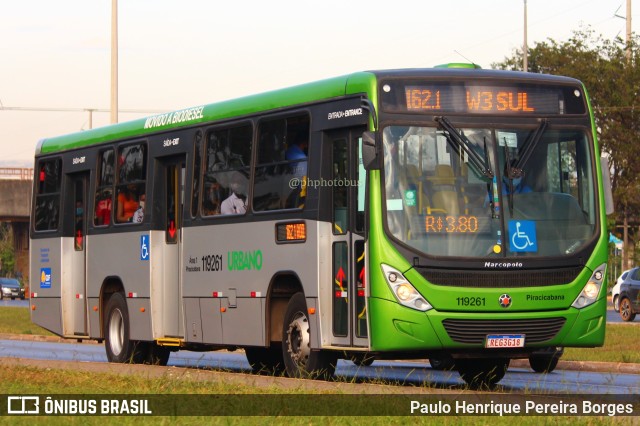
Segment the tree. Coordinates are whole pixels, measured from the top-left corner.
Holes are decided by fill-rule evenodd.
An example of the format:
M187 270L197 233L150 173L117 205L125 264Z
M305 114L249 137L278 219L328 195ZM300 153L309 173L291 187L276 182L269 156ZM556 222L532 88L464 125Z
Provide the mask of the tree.
M13 276L15 264L15 256L12 233L11 229L8 223L0 223L0 273L4 276Z
M608 154L612 173L612 187L616 212L615 219L616 224L640 223L640 119L640 38L635 35L628 44L619 39L607 40L587 28L576 31L566 42L558 42L552 39L537 43L529 51L528 64L530 72L563 75L577 78L584 83L589 93L596 123L598 137L602 152ZM513 70L522 70L522 50L515 50L511 57L507 57L503 62L492 64L493 68ZM638 240L638 228L634 227L628 235L629 239L634 242ZM635 246L624 241L626 248ZM625 256L634 250L625 250ZM623 265L629 265L625 258ZM627 58L628 50L632 54Z

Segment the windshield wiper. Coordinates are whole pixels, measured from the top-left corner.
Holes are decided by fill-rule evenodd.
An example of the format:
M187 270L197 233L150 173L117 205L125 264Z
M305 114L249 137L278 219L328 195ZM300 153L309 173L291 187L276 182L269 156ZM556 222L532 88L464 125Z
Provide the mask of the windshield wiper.
M445 133L445 137L456 147L461 148L468 156L471 163L486 177L490 179L493 178L494 174L488 164L487 154L485 149L485 158L482 157L472 149L472 142L461 132L456 129L447 118L440 116L433 119L437 123L439 128Z
M509 206L510 216L513 217L513 194L514 192L513 179L518 178L522 178L523 174L522 169L511 165L511 160L506 140L504 146L505 162L505 168L506 176L508 179L509 187L507 192L508 196L508 202Z
M508 195L508 200L510 215L513 216L513 196L514 192L513 179L524 178L524 166L530 157L534 149L540 140L548 125L548 121L546 119L542 119L539 126L536 129L525 142L523 145L523 149L517 160L512 164L509 152L507 141L504 142L506 176L509 182Z
M516 177L521 177L522 171L525 165L532 153L534 149L540 140L546 129L548 125L548 119L542 119L539 126L536 129L525 142L521 153L515 166L516 171L520 171L520 176L513 176Z

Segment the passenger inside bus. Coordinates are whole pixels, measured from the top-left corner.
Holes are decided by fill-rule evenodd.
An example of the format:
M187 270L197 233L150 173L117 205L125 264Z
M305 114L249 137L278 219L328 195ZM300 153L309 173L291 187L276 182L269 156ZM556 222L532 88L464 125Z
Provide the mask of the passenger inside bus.
M135 194L136 185L129 185L122 189L118 195L118 200L116 217L116 221L119 223L131 222L134 214L138 208L139 204Z
M304 133L300 132L293 137L293 141L288 147L285 153L285 159L289 161L295 161L290 164L290 171L291 181L288 187L293 189L287 197L285 203L285 208L303 208L306 195L306 184L305 180L307 176L307 161L308 141ZM294 186L291 184L297 180L297 184Z
M230 190L231 194L222 202L220 210L222 215L243 214L246 212L246 178L239 172L234 172L231 176L229 184L230 184Z
M132 218L132 222L136 223L140 223L143 221L144 217L144 212L146 197L144 193L142 193L139 197L139 204L138 208L134 213Z
M100 191L96 198L95 220L95 224L99 226L104 225L109 225L111 217L111 208L112 202L111 197L112 193L110 189L105 189Z

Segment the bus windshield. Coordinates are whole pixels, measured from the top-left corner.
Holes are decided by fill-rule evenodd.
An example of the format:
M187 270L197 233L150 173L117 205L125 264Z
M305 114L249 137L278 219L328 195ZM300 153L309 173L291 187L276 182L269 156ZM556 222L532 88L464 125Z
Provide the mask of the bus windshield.
M386 211L387 228L394 238L425 255L479 258L569 256L594 238L597 228L594 157L585 129L540 126L475 128L436 125L432 127L404 126L389 126L383 129Z

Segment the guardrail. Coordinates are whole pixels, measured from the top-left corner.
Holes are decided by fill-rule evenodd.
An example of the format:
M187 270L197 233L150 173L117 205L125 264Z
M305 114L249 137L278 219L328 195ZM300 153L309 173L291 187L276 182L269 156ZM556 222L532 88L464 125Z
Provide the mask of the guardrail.
M33 168L4 167L0 167L0 179L6 179L29 180L33 180Z

